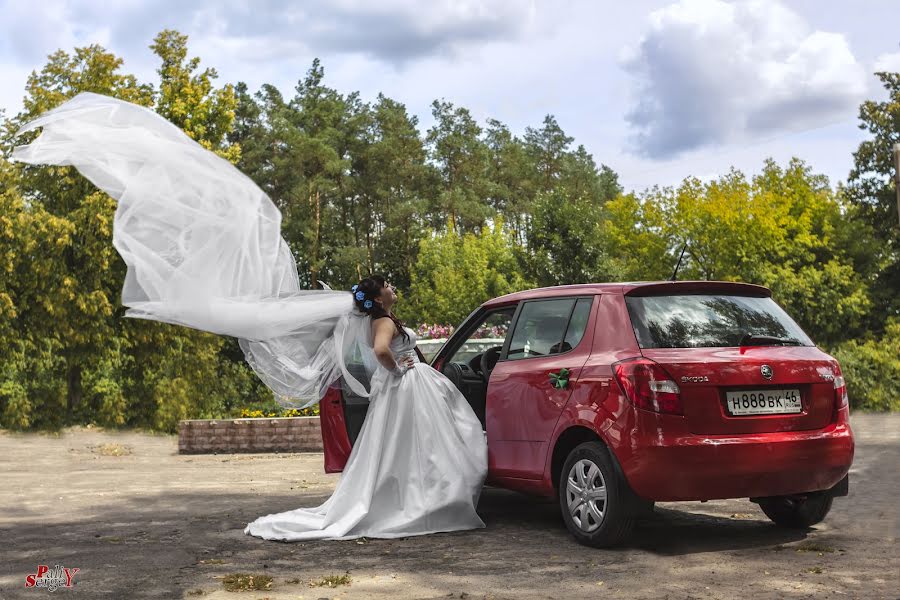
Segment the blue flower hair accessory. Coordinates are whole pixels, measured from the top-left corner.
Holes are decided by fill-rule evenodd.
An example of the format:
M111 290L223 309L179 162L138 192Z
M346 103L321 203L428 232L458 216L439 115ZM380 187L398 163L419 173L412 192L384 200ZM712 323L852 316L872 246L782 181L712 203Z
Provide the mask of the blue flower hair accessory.
M358 291L355 293L355 297L357 301L361 301L365 299L365 295L363 291Z
M373 305L373 301L371 300L366 300L363 306L364 306L365 309L371 309Z
M352 292L356 292L359 286L357 285L359 284L354 284L351 289Z

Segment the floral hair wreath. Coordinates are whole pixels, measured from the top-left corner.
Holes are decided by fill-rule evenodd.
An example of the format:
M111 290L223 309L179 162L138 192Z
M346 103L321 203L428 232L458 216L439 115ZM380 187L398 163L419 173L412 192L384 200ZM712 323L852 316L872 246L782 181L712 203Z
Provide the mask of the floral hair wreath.
M371 309L375 303L370 299L365 299L365 294L362 290L358 291L359 284L354 284L351 289L351 293L353 291L355 300L361 302L365 300L363 303L363 307L367 310Z

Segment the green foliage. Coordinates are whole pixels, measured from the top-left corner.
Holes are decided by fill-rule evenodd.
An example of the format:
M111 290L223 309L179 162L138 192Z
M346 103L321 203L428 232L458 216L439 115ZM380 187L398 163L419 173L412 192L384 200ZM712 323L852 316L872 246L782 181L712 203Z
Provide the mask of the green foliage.
M871 138L862 142L854 155L854 166L850 174L846 190L847 196L857 209L860 221L866 223L875 234L869 238L875 243L870 244L870 256L874 266L867 274L872 278L873 306L868 322L869 328L882 331L887 316L900 317L900 216L898 210L894 172L893 147L900 142L900 73L881 72L877 74L889 96L886 101L869 100L862 103L859 110L860 128L871 134Z
M237 104L233 86L229 84L219 89L214 88L214 81L217 77L216 69L209 68L194 74L201 62L197 56L187 60L187 36L172 30L164 30L158 34L150 47L161 60L159 69L160 83L155 106L155 111L180 128L207 148L219 151L222 156L233 161L239 157L239 146L233 145L222 147L223 142L232 128Z
M0 361L0 425L12 429L56 429L64 423L66 400L65 363L59 352L59 345L52 340L35 343L26 339L14 341L5 345L6 351Z
M437 190L433 196L429 212L433 227L438 230L445 225L452 231L460 234L477 231L484 225L491 213L483 200L487 194L488 148L481 136L482 130L468 110L444 101L434 101L431 109L436 124L428 130L426 138L430 152L430 157L436 166Z
M527 232L528 246L530 253L528 261L532 275L539 285L547 286L608 280L601 243L602 219L601 215L602 207L587 200L574 200L568 197L563 189L540 195L533 205L532 217Z
M223 352L225 341L218 337L176 327L120 318L123 311L118 302L125 270L111 243L115 201L97 190L71 168L25 166L0 160L0 256L5 273L0 287L0 340L9 351L0 359L0 423L9 428L57 427L73 423L95 423L107 426L135 425L173 432L180 418L217 414L225 404L260 391L243 359ZM214 69L195 75L199 59L186 60L186 36L163 31L152 46L162 61L158 109L201 143L227 157L237 158L239 147L225 144L224 135L230 129L236 101L230 86L213 89ZM29 78L24 111L4 125L7 136L25 122L82 91L98 92L153 107L153 85L139 84L134 76L120 73L122 61L98 46L76 49L72 56L62 51L52 54L48 64ZM5 156L11 147L7 138L2 149Z
M521 273L510 243L510 235L504 230L502 221L499 217L492 228L484 228L480 234L469 233L461 237L450 231L422 241L417 262L413 269L410 290L410 306L400 308L407 320L414 322L443 322L458 323L480 304L492 298L533 286Z
M750 181L737 170L708 183L688 178L676 189L652 189L641 198L621 196L607 205L610 217L605 229L611 261L610 271L620 280L649 280L669 278L685 242L687 249L678 278L753 282L764 285L773 290L773 295L816 341L830 343L859 333L870 308L869 290L857 260L856 242L846 236L846 229L864 236L865 227L858 223L851 225L840 200L823 177L814 175L806 164L794 158L785 169L768 160L762 172Z
M838 346L833 350L833 355L841 364L842 372L847 384L851 407L857 409L879 411L900 410L900 318L888 319L883 336L879 338L849 341Z

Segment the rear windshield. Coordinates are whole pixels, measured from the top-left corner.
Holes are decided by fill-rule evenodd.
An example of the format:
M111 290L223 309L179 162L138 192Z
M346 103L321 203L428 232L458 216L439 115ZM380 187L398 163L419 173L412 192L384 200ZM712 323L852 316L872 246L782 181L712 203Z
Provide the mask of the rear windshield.
M770 298L765 298L729 295L703 295L635 296L626 296L626 303L640 348L738 347L751 336L762 337L759 341L753 340L753 345L778 344L765 338L777 338L787 344L811 346L815 345L793 320Z

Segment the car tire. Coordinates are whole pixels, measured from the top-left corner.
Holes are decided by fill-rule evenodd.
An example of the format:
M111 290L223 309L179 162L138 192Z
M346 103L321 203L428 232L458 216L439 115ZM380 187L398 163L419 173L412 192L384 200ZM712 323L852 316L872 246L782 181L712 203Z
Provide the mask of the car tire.
M563 466L559 483L559 500L562 516L567 528L579 543L596 548L610 547L621 544L628 538L634 527L635 519L627 513L624 501L624 485L605 446L599 442L588 442L579 445L570 452Z
M764 498L759 499L759 505L763 512L778 526L789 528L807 528L821 522L826 516L830 510L833 502L833 497L827 493L819 493L805 496L783 496Z

